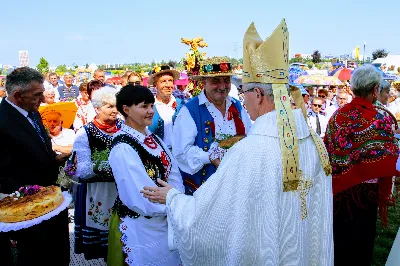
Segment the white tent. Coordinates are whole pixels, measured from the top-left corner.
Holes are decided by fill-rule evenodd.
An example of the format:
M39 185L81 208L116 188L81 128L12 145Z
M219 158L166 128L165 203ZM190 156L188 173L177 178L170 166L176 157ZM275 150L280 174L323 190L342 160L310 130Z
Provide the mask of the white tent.
M400 66L400 55L388 55L387 57L383 58L379 58L373 61L372 64L377 67L384 65L386 66L386 69L384 70L388 70L391 66L395 66L394 70L397 71L397 70Z

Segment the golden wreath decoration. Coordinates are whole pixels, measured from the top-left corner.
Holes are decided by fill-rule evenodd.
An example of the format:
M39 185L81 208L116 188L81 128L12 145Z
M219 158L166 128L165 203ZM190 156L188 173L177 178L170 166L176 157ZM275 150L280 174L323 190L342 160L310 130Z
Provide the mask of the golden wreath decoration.
M188 45L190 48L189 52L187 52L183 61L186 70L189 77L199 75L200 69L200 61L204 59L207 53L199 51L199 47L201 48L208 47L208 44L200 36L192 39L181 38L181 43ZM201 81L197 81L191 79L188 85L188 89L193 96L196 96L200 94L203 88L203 85Z

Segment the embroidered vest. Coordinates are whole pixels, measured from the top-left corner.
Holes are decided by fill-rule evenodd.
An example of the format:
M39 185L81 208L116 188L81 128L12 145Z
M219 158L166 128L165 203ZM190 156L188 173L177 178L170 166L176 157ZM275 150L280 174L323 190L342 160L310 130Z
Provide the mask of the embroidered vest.
M156 105L154 108L155 112L153 118L152 123L148 128L150 131L162 139L164 138L164 121L161 117L156 107ZM185 104L184 100L177 98L176 97L177 106L174 114L172 118L173 124L180 110Z
M196 125L197 129L197 133L194 144L202 149L207 153L210 148L211 144L213 143L214 139L212 124L214 124L214 120L212 116L209 112L205 104L199 105L199 100L197 96L188 102L186 106L190 114ZM181 171L182 176L185 187L185 194L191 195L216 171L216 167L211 163L203 166L203 168L193 175ZM241 115L242 107L241 103L237 100L232 98L232 103L238 111L241 119L242 119Z
M91 152L91 156L96 152L100 152L109 149L110 151L112 140L112 136L105 134L99 129L91 122L84 126L88 139L89 145ZM95 171L95 176L87 180L80 180L80 182L88 183L99 182L114 182L113 174L110 166L105 167L100 171ZM117 119L117 128L120 128L122 124L122 120Z
M74 85L71 86L69 90L65 85L62 86L58 88L58 89L60 97L60 100L65 99L73 98L77 98L79 95L79 88Z
M172 161L168 154L165 150L158 138L153 133L152 136L159 146L161 146L165 153L167 157L164 159L160 156L156 156L151 154L135 139L126 134L119 135L113 139L112 143L112 147L114 147L120 143L125 143L129 145L137 152L148 175L154 182L157 186L162 187L156 180L159 178L166 182L170 173L170 168L164 165L163 160L168 159L170 166ZM121 219L127 216L134 219L139 217L141 215L130 209L120 200L118 195L113 208ZM145 218L149 219L152 217L144 216Z

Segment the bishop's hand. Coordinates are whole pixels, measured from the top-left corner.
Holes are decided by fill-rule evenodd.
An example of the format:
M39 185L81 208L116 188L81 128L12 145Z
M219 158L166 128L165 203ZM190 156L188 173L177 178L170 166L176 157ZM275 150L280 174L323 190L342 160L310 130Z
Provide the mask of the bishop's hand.
M159 184L163 186L164 187L152 187L146 186L139 192L143 193L143 196L151 201L151 202L165 204L168 191L173 188L171 185L164 181L158 178L157 181Z

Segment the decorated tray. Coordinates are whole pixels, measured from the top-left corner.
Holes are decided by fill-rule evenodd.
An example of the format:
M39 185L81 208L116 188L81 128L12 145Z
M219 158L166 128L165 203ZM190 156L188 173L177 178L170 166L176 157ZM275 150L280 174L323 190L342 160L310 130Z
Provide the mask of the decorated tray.
M39 217L30 220L19 222L12 223L8 223L0 222L0 232L18 231L19 230L28 228L35 225L39 224L44 221L52 218L57 215L68 207L72 200L72 199L71 195L67 192L62 192L64 199L60 206L50 212L47 213Z

